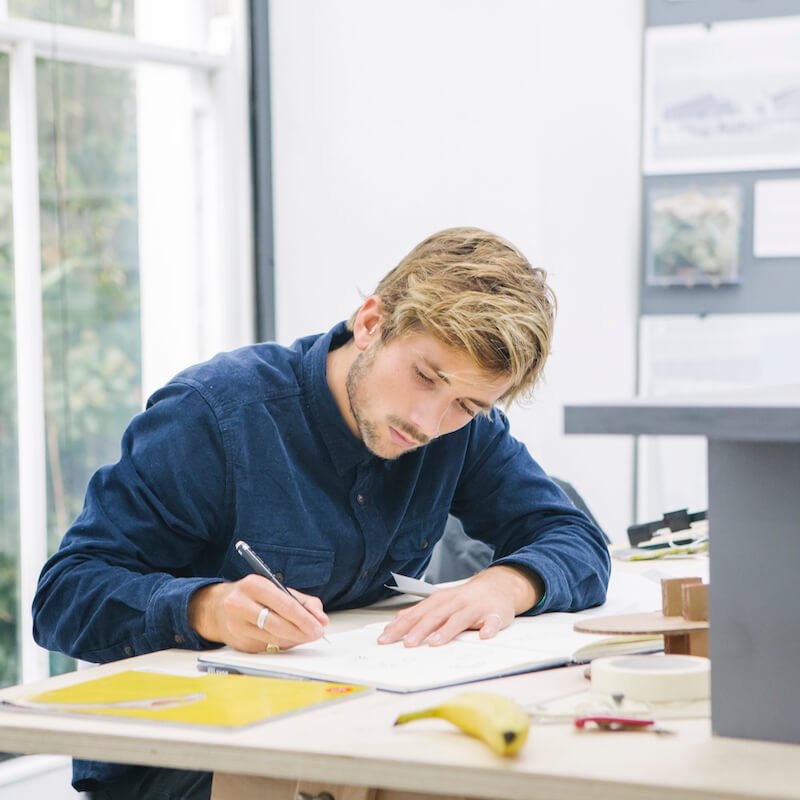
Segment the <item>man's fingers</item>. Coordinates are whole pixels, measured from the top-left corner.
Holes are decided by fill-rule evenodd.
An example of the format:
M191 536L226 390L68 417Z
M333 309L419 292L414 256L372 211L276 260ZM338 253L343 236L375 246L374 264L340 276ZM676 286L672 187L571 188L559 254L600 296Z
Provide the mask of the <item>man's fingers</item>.
M479 631L479 638L484 639L492 638L504 627L500 614L496 613L490 613L484 619Z
M303 598L295 598L283 591L266 579L257 574L243 580L252 580L253 599L262 605L275 611L282 617L295 625L302 631L317 638L322 635L322 625L313 612L303 604Z
M319 598L305 594L293 589L288 590L301 602L305 609L313 615L321 625L326 626L329 624L329 619L323 608L322 602Z
M492 638L513 619L513 613L506 623L501 612L490 610L494 602L490 605L479 597L470 596L466 591L456 589L440 591L411 608L401 611L385 628L378 640L379 644L388 644L402 640L406 646L413 647L426 643L432 646L445 644L466 630L479 630L480 639Z
M392 621L386 625L383 632L378 639L378 644L387 644L402 640L408 633L424 616L424 606L425 600L409 609L405 609L397 613Z
M415 647L426 642L428 636L432 634L443 626L447 619L447 615L437 614L430 614L421 620L408 631L403 638L403 642L406 647Z
M467 630L474 629L478 624L473 611L469 609L461 609L449 617L444 624L430 634L427 638L427 643L432 646L437 646L445 644L449 642L461 633Z
M268 644L275 644L282 650L288 650L297 645L298 642L281 639L275 636L270 637L268 641L247 636L239 636L236 640L231 642L231 646L240 651L251 653L257 653L266 652Z
M286 647L286 643L299 644L308 640L307 634L290 621L285 619L276 611L272 611L267 617L261 629L255 628L259 632L247 631L250 635L256 637L263 642L262 647L269 643L276 643Z
M275 643L280 639L285 645L302 643L310 640L309 635L290 621L284 618L277 609L260 604L248 595L242 593L235 604L235 611L231 616L231 628L239 635L256 644L262 649L270 642ZM247 650L253 651L252 644Z
M386 644L402 640L407 647L414 647L425 642L428 636L443 626L457 611L457 606L443 597L436 602L423 601L413 608L399 613L391 623L385 627L383 634L378 639L379 644Z
M299 602L294 598L281 590L264 577L257 575L249 575L240 582L244 591L260 606L269 608L278 615L294 625L305 634L305 638L316 639L323 635L322 623L315 612L321 612L321 606L309 608ZM308 597L308 604L310 607L312 598ZM301 600L307 596L302 596Z

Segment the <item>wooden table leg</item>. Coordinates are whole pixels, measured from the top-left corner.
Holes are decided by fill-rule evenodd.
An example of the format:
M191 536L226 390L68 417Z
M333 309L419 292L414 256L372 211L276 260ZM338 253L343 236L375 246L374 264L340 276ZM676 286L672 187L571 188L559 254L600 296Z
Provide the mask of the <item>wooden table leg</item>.
M371 788L348 785L334 785L304 781L299 781L296 786L296 799L301 800L328 800L327 794L334 800L376 800L376 790Z
M465 800L461 797L433 795L384 789L380 790L350 785L335 785L304 781L282 780L263 777L218 773L214 773L211 800L297 800L301 798L320 798L326 800L325 794L336 800Z
M232 774L215 772L213 779L211 800L297 800L297 780L283 780L254 776Z

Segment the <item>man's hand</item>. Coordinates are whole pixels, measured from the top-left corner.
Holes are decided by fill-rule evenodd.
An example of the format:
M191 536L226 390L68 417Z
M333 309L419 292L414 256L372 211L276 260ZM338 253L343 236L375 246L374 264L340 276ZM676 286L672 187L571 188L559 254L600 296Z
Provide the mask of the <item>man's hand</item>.
M465 630L478 628L480 638L492 638L500 630L510 625L516 615L529 609L542 597L544 589L540 578L534 573L502 564L484 570L460 586L439 590L410 608L400 611L378 639L379 643L386 644L402 640L407 647L413 647L426 642L433 646L444 644Z
M290 590L304 605L299 604L264 577L252 574L236 582L215 583L202 588L193 594L189 602L188 613L189 624L199 635L210 641L221 642L244 652L263 652L270 643L284 649L321 638L329 621L318 598ZM259 615L265 607L269 609L262 629L257 626Z

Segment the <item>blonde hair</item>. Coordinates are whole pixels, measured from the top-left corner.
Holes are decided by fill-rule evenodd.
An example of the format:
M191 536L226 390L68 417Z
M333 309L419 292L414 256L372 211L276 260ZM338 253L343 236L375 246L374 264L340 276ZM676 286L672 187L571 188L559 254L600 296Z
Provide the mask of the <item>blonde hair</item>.
M556 307L555 295L546 282L546 274L542 269L534 268L516 247L501 237L478 228L460 227L436 232L418 245L390 272L381 280L375 291L382 301L381 339L384 344L407 333L428 332L446 345L466 352L480 370L491 376L510 376L513 384L501 399L506 403L530 394L542 371L550 350ZM351 330L357 313L347 322Z

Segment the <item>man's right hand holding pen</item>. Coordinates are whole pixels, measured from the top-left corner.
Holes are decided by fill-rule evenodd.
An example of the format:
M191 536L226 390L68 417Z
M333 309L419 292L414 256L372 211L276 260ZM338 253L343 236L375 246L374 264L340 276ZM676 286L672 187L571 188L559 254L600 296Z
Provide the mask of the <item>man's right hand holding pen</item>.
M188 609L189 624L198 634L209 641L221 642L243 652L264 652L270 644L283 649L322 638L328 621L320 599L291 589L291 595L281 589L263 575L251 574L237 581L212 584L200 589L191 596Z
M319 599L287 588L271 569L245 541L239 539L234 547L254 573L236 582L214 584L198 590L190 600L188 612L190 624L198 634L211 641L220 641L244 652L275 652L324 637L323 626L329 623Z

